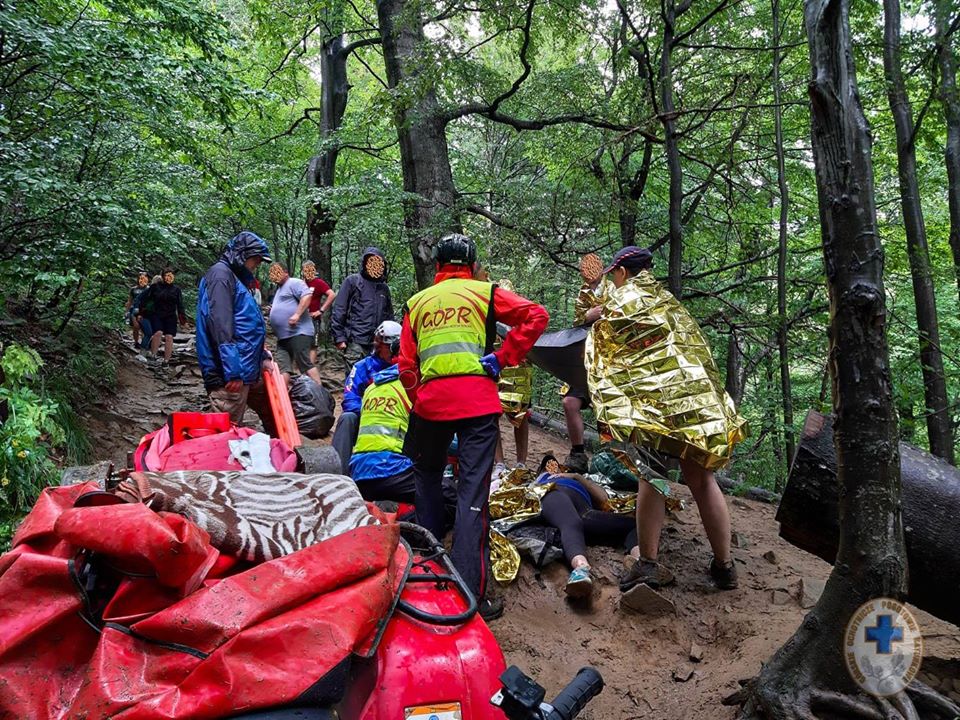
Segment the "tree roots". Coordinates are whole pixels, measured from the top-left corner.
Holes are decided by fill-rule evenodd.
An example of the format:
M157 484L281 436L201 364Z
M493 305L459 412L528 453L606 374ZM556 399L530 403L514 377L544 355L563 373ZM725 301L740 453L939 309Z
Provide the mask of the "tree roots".
M756 678L748 689L748 698L741 711L740 720L955 720L960 717L960 707L928 686L915 681L905 691L889 697L877 697L864 694L849 694L819 688L814 685L797 683L791 692L785 692L784 682L772 687L765 688L758 684L762 678Z

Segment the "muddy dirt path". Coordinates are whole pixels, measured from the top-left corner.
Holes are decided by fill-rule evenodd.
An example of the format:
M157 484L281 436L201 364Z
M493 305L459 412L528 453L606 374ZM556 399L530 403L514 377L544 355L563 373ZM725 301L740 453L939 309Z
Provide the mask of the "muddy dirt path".
M592 600L586 605L572 605L562 593L568 570L557 562L538 573L525 563L516 582L498 590L505 597L506 614L491 624L509 663L517 664L536 677L552 695L584 664L598 667L606 681L606 689L581 716L588 720L629 720L634 718L731 720L736 709L721 705L721 699L737 689L739 680L751 677L798 625L829 571L828 565L779 539L774 506L728 497L735 537L735 554L741 581L738 591L717 592L705 573L711 555L694 505L684 486L674 486L675 493L685 501L685 509L668 518L660 558L677 573L677 585L662 592L677 612L659 617L627 613L618 608L617 578L624 571L620 552L591 547L590 558L598 579ZM154 368L137 359L132 348L118 346L119 380L115 394L98 402L87 420L97 459L111 459L121 467L127 451L135 447L141 436L159 426L170 411L208 409L192 350L192 336L178 342L170 369ZM960 699L960 630L917 610L926 640L924 678ZM569 449L562 439L531 427L530 463L549 450L561 456ZM332 358L324 366L324 377L335 386L344 374ZM507 460L514 458L513 436L508 422L501 422Z

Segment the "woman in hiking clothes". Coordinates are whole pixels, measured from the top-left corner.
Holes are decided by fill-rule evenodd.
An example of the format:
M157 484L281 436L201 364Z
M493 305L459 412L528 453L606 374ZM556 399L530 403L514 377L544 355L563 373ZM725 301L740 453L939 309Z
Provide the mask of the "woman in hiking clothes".
M371 353L374 333L383 321L394 319L390 290L387 284L387 265L383 254L377 247L367 247L361 261L360 272L349 276L344 280L336 296L331 317L331 334L336 347L344 354L348 369Z
M411 427L416 479L416 521L439 537L444 531L444 508L441 484L449 445L455 433L458 439L459 466L458 501L451 558L480 604L480 614L490 620L502 614L502 599L484 597L489 570L488 499L501 404L496 380L501 368L519 364L547 326L549 316L542 306L490 283L474 279L478 257L475 244L465 235L453 234L440 239L436 248L436 274L434 284L408 300L402 326L399 366L401 380L413 404ZM497 320L511 326L500 350L493 351Z
M205 388L215 412L229 412L233 424L240 424L249 401L254 410L269 424L269 411L259 412L264 408L261 375L262 364L265 357L266 326L260 308L248 288L253 278L252 274L262 262L271 260L266 243L254 233L244 231L232 239L218 261L207 270L199 285L196 322L196 348Z
M163 282L150 287L147 292L148 297L153 306L153 316L151 320L151 326L154 333L151 343L151 351L154 356L158 355L161 337L164 343L163 365L168 363L172 355L173 339L176 335L178 322L181 327L186 326L186 318L183 305L182 291L175 283L175 276L172 268L168 267L162 271Z

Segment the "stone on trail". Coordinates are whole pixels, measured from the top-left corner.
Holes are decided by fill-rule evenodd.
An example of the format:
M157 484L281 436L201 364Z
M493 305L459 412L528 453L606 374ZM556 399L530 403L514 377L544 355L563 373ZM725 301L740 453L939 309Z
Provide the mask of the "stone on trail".
M773 605L787 605L794 601L794 598L788 590L783 588L776 588L771 591L770 597Z
M674 603L645 584L640 584L621 595L620 604L622 608L641 614L657 617L669 614L676 614L676 607Z
M771 564L775 565L779 565L779 558L776 553L772 550L765 552L762 556L765 560Z
M734 548L743 549L749 548L750 544L749 539L743 534L735 531L731 533L731 544Z
M672 676L675 681L683 683L690 680L694 673L694 669L691 665L683 664L673 670Z
M693 642L689 651L689 657L690 661L697 663L701 662L704 656L704 650L700 646Z
M809 609L815 606L823 592L824 588L825 582L816 578L804 577L800 583L800 606L804 609Z

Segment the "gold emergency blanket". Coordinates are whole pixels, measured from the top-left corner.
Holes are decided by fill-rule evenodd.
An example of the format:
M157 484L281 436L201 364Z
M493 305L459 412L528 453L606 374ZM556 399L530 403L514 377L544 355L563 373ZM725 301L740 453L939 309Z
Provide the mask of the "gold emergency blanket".
M498 384L498 390L502 411L515 426L519 426L525 417L531 404L532 392L533 368L529 363L524 362L520 365L504 368L501 372Z
M658 449L672 455L693 460L709 469L721 468L729 462L735 445L747 436L746 422L737 412L732 400L725 392L709 347L697 323L681 304L647 271L642 271L619 288L608 286L603 314L586 338L585 356L590 394L598 421L614 439Z
M585 282L581 286L574 304L574 325L584 325L586 321L585 316L588 311L593 308L603 304L607 293L614 288L608 283L605 277L595 287Z
M540 485L534 484L536 474L531 470L518 468L510 472L502 481L500 486L490 495L489 506L491 521L490 538L492 574L498 582L506 584L512 582L518 574L521 560L519 552L507 535L510 529L525 521L538 517L541 512L541 498L556 487L551 483ZM636 493L623 493L609 490L611 511L629 515L635 512L636 502ZM603 484L603 476L589 475L590 479Z

